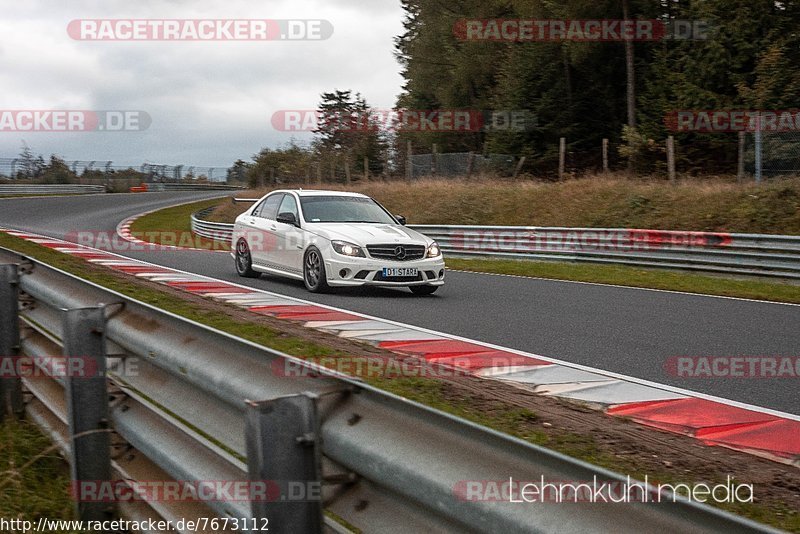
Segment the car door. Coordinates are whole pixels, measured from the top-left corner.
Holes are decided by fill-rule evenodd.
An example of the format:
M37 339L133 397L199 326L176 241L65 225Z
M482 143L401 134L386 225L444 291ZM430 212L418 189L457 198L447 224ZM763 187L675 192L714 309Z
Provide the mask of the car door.
M278 261L282 269L290 273L298 275L302 275L302 258L305 247L306 232L302 229L294 225L277 222L278 252ZM299 224L300 218L297 200L293 194L287 193L283 198L277 211L278 215L291 213Z
M284 197L284 193L275 193L265 198L262 202L252 213L251 227L248 231L247 240L250 246L252 259L254 265L270 268L275 268L279 265L277 260L280 240L277 234L277 224L276 219L278 207Z

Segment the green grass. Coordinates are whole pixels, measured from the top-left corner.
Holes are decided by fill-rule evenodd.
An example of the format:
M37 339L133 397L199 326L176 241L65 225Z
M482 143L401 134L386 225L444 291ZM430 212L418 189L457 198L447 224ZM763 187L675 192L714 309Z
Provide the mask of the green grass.
M666 483L686 481L686 473L678 476L669 471L642 469L635 458L621 457L601 449L591 435L580 435L569 432L545 432L538 426L538 415L526 408L508 407L490 412L478 408L469 398L457 399L448 398L444 390L445 384L440 381L426 378L384 378L369 376L364 379L376 387L527 441L614 471L642 478L647 474L652 478ZM241 320L137 283L123 280L100 267L89 265L82 260L0 232L0 247L9 248L85 279L149 304L243 338L299 357L316 358L335 356L342 353L317 343L260 325ZM800 517L791 510L774 504L767 506L756 503L722 507L733 512L789 531L800 532ZM45 495L57 493L63 485L59 481L42 489L34 482L23 484L28 492L42 491ZM35 500L23 510L26 518L48 513L48 507ZM33 455L46 448L46 437L44 441L32 444L30 450ZM11 427L11 433L16 433L16 427Z
M73 503L70 498L70 485L69 468L50 441L34 424L23 421L17 421L12 418L0 425L0 517L7 519L21 519L35 521L42 517L67 520L74 519Z
M130 229L132 234L140 240L159 244L195 248L202 248L220 250L229 250L229 244L210 240L191 234L191 214L202 209L220 204L221 200L217 198L162 209L141 217L133 222Z
M446 257L446 262L449 269L479 272L597 283L685 292L792 303L800 303L800 285L781 281L765 281L761 279L735 279L656 269L641 269L636 267L515 260L467 259Z

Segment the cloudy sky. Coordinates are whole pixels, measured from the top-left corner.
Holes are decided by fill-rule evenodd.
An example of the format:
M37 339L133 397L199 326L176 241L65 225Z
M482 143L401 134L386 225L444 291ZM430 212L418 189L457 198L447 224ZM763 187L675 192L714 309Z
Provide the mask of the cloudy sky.
M77 0L66 2L54 0L0 0L3 15L0 19L0 110L145 110L153 120L148 130L137 132L80 132L64 133L0 131L0 157L15 157L24 141L39 155L57 154L69 160L113 160L115 164L138 165L144 162L206 166L227 166L238 158L248 159L262 147L284 145L293 135L301 141L309 137L275 130L269 120L279 110L315 109L321 93L335 88L359 90L374 108L392 108L402 82L393 52L393 38L401 33L403 13L398 0L224 0ZM74 19L326 19L334 25L333 37L325 41L197 42L163 41L106 42L73 40L67 33L67 25Z

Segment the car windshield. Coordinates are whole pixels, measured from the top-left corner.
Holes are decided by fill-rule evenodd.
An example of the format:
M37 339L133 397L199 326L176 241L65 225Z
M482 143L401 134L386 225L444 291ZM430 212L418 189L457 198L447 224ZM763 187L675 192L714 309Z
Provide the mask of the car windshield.
M322 195L301 197L301 204L306 222L315 223L371 223L396 224L395 220L377 203L373 199L366 197L344 196L327 196Z

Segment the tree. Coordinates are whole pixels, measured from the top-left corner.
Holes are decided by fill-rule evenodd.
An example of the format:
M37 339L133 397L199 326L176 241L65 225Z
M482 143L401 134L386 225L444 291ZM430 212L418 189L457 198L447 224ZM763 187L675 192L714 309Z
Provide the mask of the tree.
M229 183L237 183L235 182L243 183L247 182L247 173L252 164L248 163L241 159L237 159L231 167L227 169L226 180Z
M23 139L21 151L19 155L21 171L17 171L17 178L34 178L40 176L45 166L43 156L35 156L32 150Z
M245 173L249 187L272 186L281 183L302 181L311 161L311 154L309 150L292 140L286 146L275 149L265 148L253 157L253 163L241 165L240 169L246 169Z
M359 92L354 95L351 90L334 90L333 92L323 93L318 108L319 117L313 145L320 159L335 165L337 161L344 157L353 169L366 157L370 164L370 171L374 173L382 172L387 150L386 134L371 108Z

